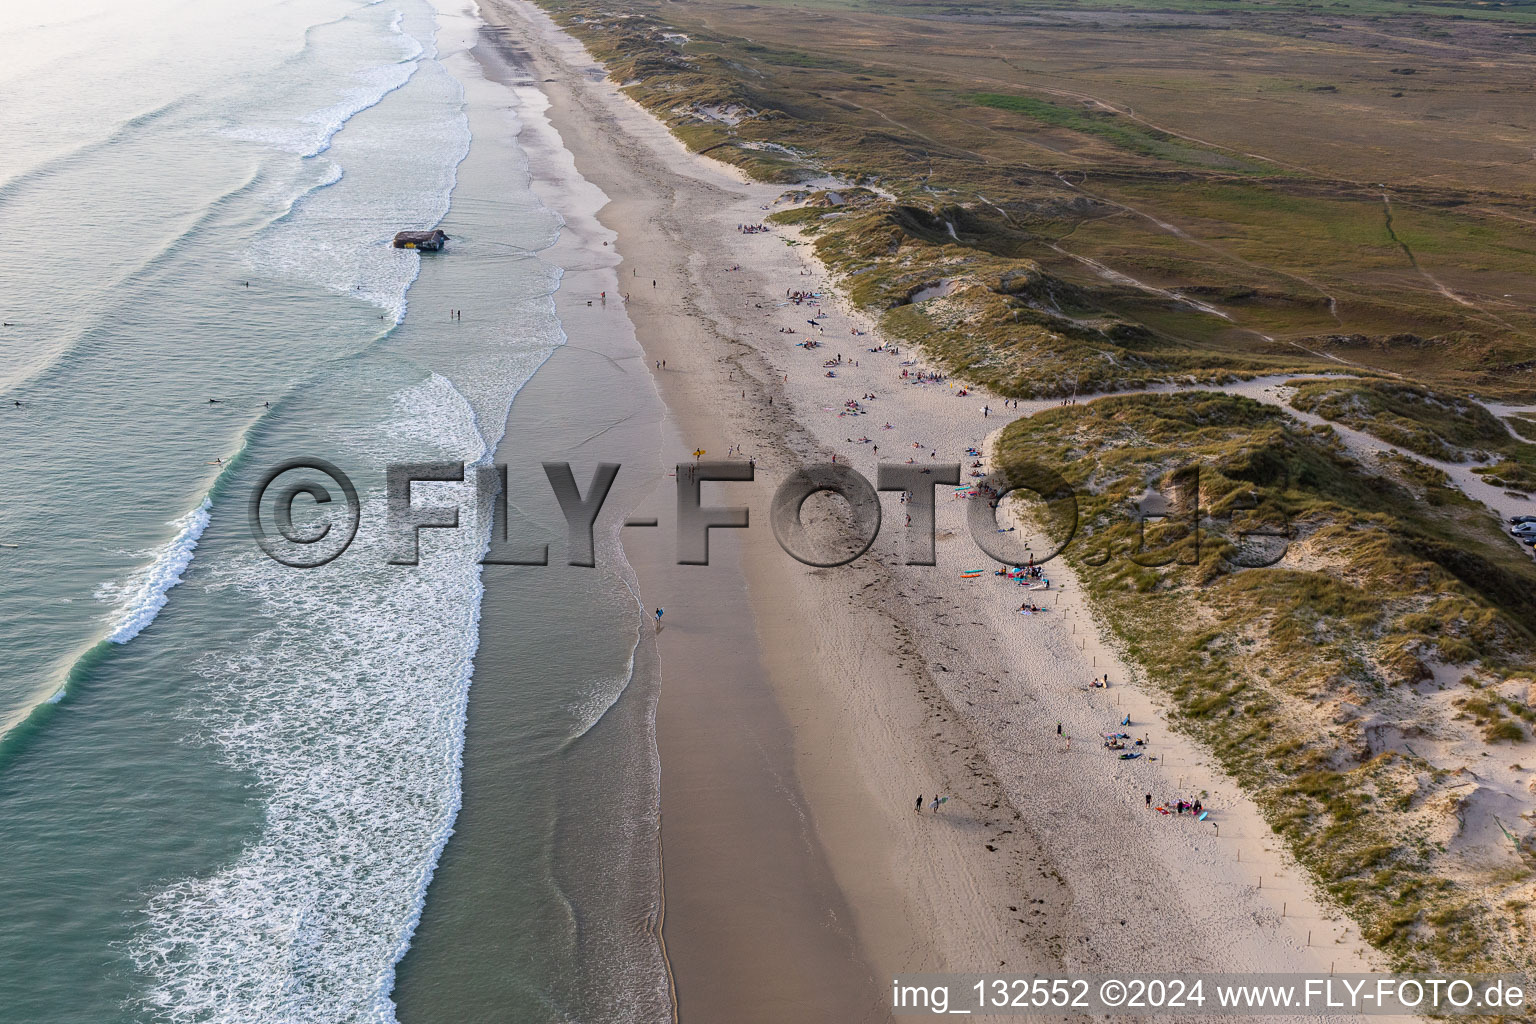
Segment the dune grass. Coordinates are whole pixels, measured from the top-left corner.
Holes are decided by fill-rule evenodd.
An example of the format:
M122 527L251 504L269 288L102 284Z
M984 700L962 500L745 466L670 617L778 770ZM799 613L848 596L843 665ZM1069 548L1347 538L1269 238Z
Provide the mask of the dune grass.
M1495 440L1492 424L1452 395L1536 399L1536 243L1529 242L1536 126L1522 60L1487 60L1488 53L1526 47L1510 29L1536 19L1536 8L1413 0L1339 0L1326 8L1284 0L1008 0L762 0L756 3L538 0L689 146L765 180L793 184L835 177L842 206L809 186L771 220L803 232L855 302L947 370L1012 397L1085 394L1172 380L1219 381L1250 373L1339 371L1341 362L1405 379L1303 389L1304 406L1433 457L1488 451L1493 483L1536 483L1536 445ZM1005 467L1035 460L1062 467L1081 495L1082 531L1069 550L1096 607L1192 732L1256 797L1273 827L1378 945L1404 967L1500 967L1530 963L1530 862L1499 878L1458 869L1445 850L1454 781L1413 752L1402 731L1435 698L1434 668L1464 665L1455 720L1489 744L1528 744L1535 711L1506 694L1511 679L1533 678L1536 568L1433 466L1394 456L1368 468L1350 463L1328 428L1301 428L1271 406L1210 394L1103 398L1010 424L999 450ZM1200 518L1158 526L1143 543L1128 514L1149 485L1179 493L1180 470L1197 463ZM1241 535L1260 526L1289 531L1287 558L1269 569L1233 567L1278 541ZM951 284L944 298L913 300L939 281ZM746 112L732 125L709 113L726 107ZM1514 430L1536 441L1536 424L1515 420Z
M1482 733L1489 742L1525 742L1530 734L1519 714L1495 706L1491 686L1534 670L1529 623L1536 622L1536 566L1509 547L1485 514L1435 473L1396 464L1365 472L1346 457L1331 432L1300 427L1273 407L1234 396L1193 394L1111 397L1018 420L1007 428L997 449L1005 478L1028 462L1056 466L1078 490L1081 528L1065 554L1130 656L1172 700L1181 726L1199 737L1258 800L1274 828L1375 942L1404 967L1508 967L1527 954L1529 940L1518 916L1501 907L1503 886L1447 869L1444 852L1426 839L1435 804L1451 782L1401 744L1379 744L1363 731L1379 707L1402 705L1431 680L1430 664L1466 665ZM1134 508L1148 486L1173 495L1174 514L1154 531L1139 533ZM1261 527L1289 532L1288 542L1244 536ZM1275 555L1274 544L1289 544L1284 558L1268 568L1245 568Z
M903 312L891 319L904 338L920 338L949 369L977 368L978 379L1012 396L1127 386L1192 371L1310 370L1325 353L1440 387L1504 396L1536 395L1536 316L1514 307L1486 308L1480 294L1515 290L1536 304L1535 246L1519 222L1529 204L1500 167L1522 167L1530 147L1510 133L1463 132L1437 111L1459 104L1524 127L1530 119L1497 77L1462 87L1450 75L1461 45L1486 46L1478 25L1437 5L1355 1L1330 9L1329 18L1391 19L1413 11L1450 35L1443 57L1382 58L1377 21L1341 22L1323 32L1306 6L1282 3L1190 5L1206 21L1188 21L1175 6L1098 2L1072 9L1100 12L1107 21L1012 21L1051 4L832 3L796 6L543 0L607 65L614 77L691 147L769 181L791 183L829 174L888 193L865 218L803 222L850 275L853 253L874 254L898 287L910 277L983 274L983 288L963 290L942 313ZM999 304L984 283L994 273L1037 278L1042 286L1030 301ZM1190 62L1126 61L1126 57L1188 46ZM1392 180L1393 236L1375 180ZM849 279L854 293L887 302L883 291ZM746 112L734 125L709 115L724 106ZM1451 299L1430 278L1470 295L1470 303ZM1394 94L1427 117L1404 119ZM1424 181L1401 180L1423 166Z

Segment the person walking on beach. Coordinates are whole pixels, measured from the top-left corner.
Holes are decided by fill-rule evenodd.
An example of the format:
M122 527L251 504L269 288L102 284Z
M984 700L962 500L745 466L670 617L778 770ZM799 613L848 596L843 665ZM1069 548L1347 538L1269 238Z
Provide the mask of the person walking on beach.
M936 796L933 799L930 806L932 813L937 814L941 806L947 799L947 797Z
M916 799L915 809L915 813L921 814L924 800L923 795L919 794Z
M1146 807L1150 809L1152 805L1152 795L1148 792L1145 796Z
M1063 734L1063 728L1062 724L1059 720L1056 727L1056 732L1059 737Z
M654 622L657 629L659 630L659 625L665 610L659 607L655 610L654 617Z

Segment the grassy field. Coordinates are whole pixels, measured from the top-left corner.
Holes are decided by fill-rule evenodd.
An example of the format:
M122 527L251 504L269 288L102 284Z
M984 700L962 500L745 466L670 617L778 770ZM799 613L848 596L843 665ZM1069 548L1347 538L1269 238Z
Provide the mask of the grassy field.
M661 115L687 143L769 180L808 180L828 174L878 187L884 195L869 218L811 223L833 252L871 249L845 234L872 229L901 259L864 272L934 278L1004 270L1039 276L1073 305L1057 310L1089 332L1083 345L1042 337L1041 324L974 289L933 323L898 324L956 369L996 363L986 382L1012 395L1117 385L1188 369L1314 368L1330 356L1444 387L1506 397L1536 395L1536 162L1536 33L1519 30L1536 16L1535 5L1366 2L1294 3L1018 3L710 2L545 0L606 61L635 98ZM1132 349L1125 373L1104 372L1096 345L1119 345L1136 330L1156 340ZM1035 373L1011 354L1020 349L1052 353ZM971 334L985 323L991 355L978 358Z

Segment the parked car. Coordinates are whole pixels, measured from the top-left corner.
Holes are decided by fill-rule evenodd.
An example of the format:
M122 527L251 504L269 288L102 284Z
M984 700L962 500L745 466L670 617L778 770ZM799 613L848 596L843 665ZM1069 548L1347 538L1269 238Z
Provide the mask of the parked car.
M1510 532L1516 535L1527 535L1536 534L1536 522L1527 522L1511 527Z
M1517 525L1530 522L1536 522L1536 515L1520 515L1508 518L1509 523L1513 525Z

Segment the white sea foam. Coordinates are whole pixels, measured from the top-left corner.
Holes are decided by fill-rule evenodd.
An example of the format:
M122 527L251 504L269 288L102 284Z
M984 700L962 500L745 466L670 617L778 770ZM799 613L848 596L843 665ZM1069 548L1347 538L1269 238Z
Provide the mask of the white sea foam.
M268 121L244 119L239 123L220 127L223 136L257 143L285 152L307 157L317 156L329 148L335 136L356 115L377 105L387 96L407 83L420 65L414 60L359 69L350 76L353 83L341 89L333 103L289 117Z
M258 781L264 813L261 829L235 860L209 875L181 880L151 898L134 958L152 982L147 998L156 1021L268 1024L394 1023L394 966L410 944L431 876L458 811L465 708L478 634L481 582L478 562L487 532L470 485L416 485L421 504L459 504L461 529L423 531L421 565L409 568L385 565L384 502L377 494L366 498L358 539L344 557L322 569L297 573L249 552L207 568L209 600L261 628L256 636L198 666L211 685L198 710L204 734ZM346 172L328 188L310 192L259 238L250 258L259 268L368 299L400 316L420 257L386 247L396 228L441 220L469 139L457 84L428 56L410 82L372 114L352 119L324 158ZM541 347L509 320L506 341L466 352L460 388L435 375L401 392L386 423L326 442L378 470L391 461L437 458L476 463L495 446L512 398L562 336ZM602 718L627 685L628 676L598 681L572 717L577 735Z
M455 169L468 151L470 135L462 109L462 88L436 61L423 61L407 82L393 92L392 116L349 119L346 133L335 136L327 155L342 171L311 184L286 213L258 236L247 258L256 272L315 285L376 305L398 324L406 312L406 294L419 271L421 257L416 251L393 249L389 240L402 227L428 228L437 224L447 212L456 178Z
M119 587L107 591L116 590L120 603L119 610L113 617L114 626L106 638L112 643L123 644L131 640L152 622L168 601L168 591L179 583L184 572L191 562L200 537L208 524L212 503L206 498L199 506L170 524L178 529L175 536L160 552L153 562Z
M428 47L404 29L404 11L391 10L387 25L383 22L385 12L359 12L309 28L304 48L281 67L247 84L243 90L229 98L227 108L215 124L218 133L308 158L325 152L335 135L356 115L373 107L409 81Z
M266 627L234 653L221 653L199 667L212 683L202 723L234 765L257 776L267 812L261 833L232 864L207 877L183 880L156 896L148 905L150 928L134 952L139 965L156 980L148 997L158 1019L172 1022L235 1021L277 1024L342 1021L393 1022L393 971L420 913L424 891L458 808L464 710L477 639L481 588L478 562L486 537L470 483L419 485L423 502L460 505L461 529L424 532L421 565L408 568L385 565L385 501L378 495L366 499L358 538L346 557L321 570L296 573L251 552L210 570L210 597L258 601ZM388 429L342 439L343 448L380 466L403 457L477 461L487 453L471 408L446 379L436 375L398 395Z

